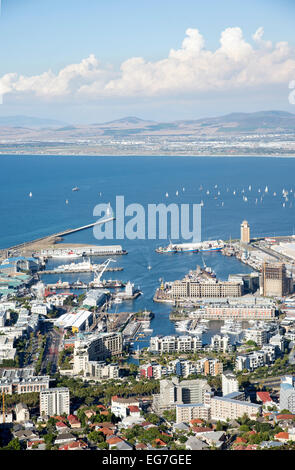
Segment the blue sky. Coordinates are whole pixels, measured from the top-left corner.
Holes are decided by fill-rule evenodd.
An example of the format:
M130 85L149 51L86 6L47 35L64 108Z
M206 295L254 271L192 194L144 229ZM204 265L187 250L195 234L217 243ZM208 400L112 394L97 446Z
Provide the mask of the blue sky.
M139 0L2 0L2 9L0 21L0 78L14 72L18 77L11 78L0 109L0 115L23 114L50 117L60 117L68 121L82 122L102 121L133 114L146 118L164 120L192 118L221 114L233 111L249 111L278 108L295 112L294 107L288 103L288 82L295 77L293 65L295 44L294 25L295 3L290 0L223 0L182 0ZM273 43L286 42L291 51L281 53L279 69L275 53L272 57L275 67L272 74L279 74L284 70L280 80L272 80L270 76L271 66L265 78L252 75L258 56L250 55L251 69L245 70L247 57L237 58L240 62L238 73L234 65L228 70L228 56L222 61L199 56L181 59L181 66L185 65L184 76L184 87L188 90L183 95L181 88L182 77L179 73L178 57L172 59L164 71L162 61L168 58L171 50L180 51L188 29L198 30L204 41L203 49L214 52L220 48L221 34L229 28L240 28L245 42L253 46L253 35L261 26L264 31L263 39ZM96 58L86 65L89 69L95 69L97 73L71 78L67 85L53 83L54 77L69 65L78 64L92 55ZM129 64L125 75L120 72L121 65L133 57L141 57L146 64ZM171 83L170 77L162 90L161 84L167 79L167 70L173 76L172 61L178 76L178 82ZM244 47L240 39L233 33L227 37L227 47L235 49L236 39ZM211 76L215 68L223 69L223 75L217 83ZM41 76L37 83L23 83L22 77L27 77ZM246 82L236 87L245 73L253 84L249 87ZM263 69L264 60L261 52L257 67ZM49 71L54 75L43 80L41 75ZM200 76L200 70L208 67L209 72ZM233 81L227 87L225 82L227 75ZM191 41L198 41L197 34L191 34ZM212 84L207 87L203 84L206 79ZM149 85L157 79L160 84ZM192 43L189 50L195 50ZM200 79L200 84L192 85ZM49 86L50 92L46 95Z

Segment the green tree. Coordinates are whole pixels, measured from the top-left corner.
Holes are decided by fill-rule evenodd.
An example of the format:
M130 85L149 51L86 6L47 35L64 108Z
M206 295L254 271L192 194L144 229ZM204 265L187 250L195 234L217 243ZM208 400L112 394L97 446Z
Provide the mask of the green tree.
M13 438L8 444L6 447L6 450L21 450L21 446L20 442L18 438Z

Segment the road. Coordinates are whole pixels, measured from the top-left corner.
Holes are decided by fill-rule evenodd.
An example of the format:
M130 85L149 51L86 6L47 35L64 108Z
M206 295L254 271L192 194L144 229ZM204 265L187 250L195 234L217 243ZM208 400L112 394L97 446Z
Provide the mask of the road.
M57 372L58 368L58 359L59 349L61 344L62 338L62 333L54 329L52 323L48 322L44 325L46 332L46 343L44 353L44 357L41 368L42 373L47 373L47 368L50 363L51 366L51 373L53 374Z

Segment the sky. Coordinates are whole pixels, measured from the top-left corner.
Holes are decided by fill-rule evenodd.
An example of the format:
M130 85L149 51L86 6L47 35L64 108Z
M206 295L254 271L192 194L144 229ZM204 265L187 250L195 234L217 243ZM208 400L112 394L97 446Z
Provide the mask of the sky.
M2 0L0 24L0 116L25 114L24 115L57 119L72 123L102 122L133 115L146 119L169 121L179 119L194 119L236 112L249 112L278 109L295 113L295 105L288 100L290 94L289 83L295 80L295 47L294 24L295 4L294 0L201 0L53 0Z

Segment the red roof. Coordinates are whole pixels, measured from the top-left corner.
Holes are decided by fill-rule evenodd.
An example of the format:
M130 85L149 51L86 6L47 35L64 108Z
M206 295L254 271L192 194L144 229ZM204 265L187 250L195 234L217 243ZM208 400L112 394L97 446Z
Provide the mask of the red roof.
M289 433L287 432L280 432L273 437L276 439L282 439L286 440L284 439L288 440L289 438Z
M147 449L147 445L143 443L140 443L135 446L137 450L138 449Z
M248 441L246 439L241 437L237 437L235 441L235 443L245 443Z
M276 419L279 420L287 420L294 419L295 417L295 415L293 414L280 414L276 416Z
M68 443L70 444L66 444L59 447L59 450L74 450L83 448L87 447L87 444L84 442L80 440L79 441Z
M78 420L76 416L71 414L70 416L69 414L67 418L69 422L74 421L78 421Z
M63 422L60 421L56 423L56 427L61 428L68 428L68 426Z
M107 408L103 405L99 404L98 406L97 404L97 408L104 410Z
M113 431L108 428L102 428L98 430L101 432L106 436L108 436L113 435Z
M231 449L237 451L244 450L255 450L257 449L257 445L253 444L255 445L251 445L243 446L244 445L235 446Z
M212 430L212 428L206 427L193 427L193 431L197 433L211 432Z
M32 447L34 445L39 444L37 445L45 443L45 441L41 439L40 440L30 441L27 442L27 447Z
M194 424L202 424L204 421L201 419L193 419L189 422L193 425Z
M127 408L131 411L129 412L140 412L140 410L138 406L130 406Z
M166 446L166 443L160 439L155 439L155 441L154 441L156 445L165 446Z
M121 438L117 437L109 437L111 438L107 439L107 442L109 445L113 445L124 441Z
M257 392L257 396L263 403L264 404L268 402L271 402L272 400L270 396L269 392L259 391L261 392Z

